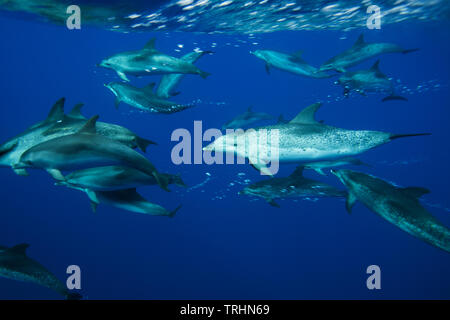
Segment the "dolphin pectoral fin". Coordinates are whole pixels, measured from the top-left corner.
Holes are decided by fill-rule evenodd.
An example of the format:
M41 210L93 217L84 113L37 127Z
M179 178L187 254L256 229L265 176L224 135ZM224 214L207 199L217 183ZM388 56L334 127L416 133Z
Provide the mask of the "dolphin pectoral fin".
M139 148L140 149L144 152L146 152L146 149L149 145L154 144L152 145L157 145L157 143L153 141L149 140L136 136L136 143Z
M64 181L65 179L65 178L62 174L60 170L56 169L46 169L46 170L55 180L60 181Z
M270 75L270 66L267 62L265 65L265 69L267 74Z
M164 190L168 192L170 192L170 190L168 187L168 179L166 176L162 175L161 175L155 171L152 174L155 178L159 186Z
M114 104L115 102L115 108L118 109L119 107L120 102L121 102L120 98L116 97L115 100Z
M407 49L402 51L402 54L406 54L418 51L419 50L420 50L419 48L415 48L413 49Z
M382 99L382 102L390 101L393 100L408 101L408 99L404 97L400 96L398 96L391 94L393 95L390 95Z
M30 174L24 169L19 169L13 168L13 170L17 175L22 176L27 176Z
M337 72L341 73L345 73L346 71L344 68L340 67L336 67L334 68Z
M90 205L93 212L95 213L97 212L97 208L98 204L92 201L90 201Z
M125 74L126 73L124 73L120 71L116 71L119 77L123 80L127 82L128 82L130 81Z
M170 93L171 96L176 96L180 94L182 92L179 91L174 92Z
M281 206L272 199L267 199L267 203L272 206L277 208L281 208L279 207Z
M273 175L271 171L263 164L258 164L249 160L251 166L255 169L259 171L263 175L267 175L272 177Z
M183 205L179 205L178 207L173 210L169 212L168 217L173 218L177 212L182 206Z
M319 174L325 176L327 175L322 171L322 168L314 168L314 172L315 171Z
M346 203L346 208L348 213L350 214L355 203L356 203L357 199L354 195L353 193L349 192L347 196Z
M96 191L88 190L90 189L86 189L84 190L88 197L90 201L91 209L92 209L94 213L96 213L97 207L99 203L99 201L95 192Z

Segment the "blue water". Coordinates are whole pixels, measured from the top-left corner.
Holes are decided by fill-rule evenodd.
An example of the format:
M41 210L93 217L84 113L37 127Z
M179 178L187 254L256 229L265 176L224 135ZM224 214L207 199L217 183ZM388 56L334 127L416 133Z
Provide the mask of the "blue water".
M285 31L253 35L215 35L164 32L120 33L87 26L70 32L63 26L6 16L0 18L2 45L0 52L1 81L0 140L4 141L45 117L53 103L60 97L67 97L66 110L83 101L85 116L99 114L102 121L120 124L147 138L158 142L158 146L150 146L147 155L161 172L180 173L190 189L173 186L171 194L152 186L138 190L147 198L169 209L184 205L175 218L153 217L100 205L96 214L92 213L86 194L56 186L46 172L35 170L27 177L16 176L9 167L0 170L2 208L0 230L0 245L10 246L24 242L31 244L28 255L43 264L65 282L67 265L78 264L82 271L82 294L88 299L385 299L450 298L450 255L403 232L358 203L350 216L346 211L344 201L335 199L305 200L279 200L281 208L273 208L263 201L237 195L245 178L253 182L266 179L248 165L173 165L169 154L175 143L169 139L173 129L185 128L193 132L193 120L202 120L204 129L218 127L253 104L255 110L291 119L304 107L317 101L325 102L317 116L328 124L351 129L370 129L401 133L432 132L432 136L397 140L363 154L360 158L373 167L354 167L402 186L422 186L432 191L421 200L426 208L446 225L450 226L448 121L449 117L450 27L447 21L396 23L372 31L361 28L347 32L336 30ZM156 46L161 51L178 57L198 47L216 52L200 59L195 65L213 74L206 80L190 75L186 76L177 89L182 93L173 100L184 103L196 102L196 107L171 115L144 114L123 104L116 111L113 96L102 84L119 80L114 71L96 68L96 64L113 53L140 48L152 37L157 37ZM401 81L398 89L410 100L381 103L382 95L342 97L342 88L333 84L334 79L308 79L276 70L267 76L262 61L249 54L250 50L265 48L289 52L303 50L305 60L316 66L351 46L362 31L369 42L395 42L407 48L421 48L410 55L383 55L380 66L383 72ZM61 299L56 293L43 287L1 278L0 299ZM382 290L368 290L366 268L373 264L380 265ZM305 176L343 187L334 176L324 177L307 170ZM140 87L160 78L156 76L130 80ZM278 176L289 175L296 165L282 165ZM355 69L370 67L372 60L359 65Z

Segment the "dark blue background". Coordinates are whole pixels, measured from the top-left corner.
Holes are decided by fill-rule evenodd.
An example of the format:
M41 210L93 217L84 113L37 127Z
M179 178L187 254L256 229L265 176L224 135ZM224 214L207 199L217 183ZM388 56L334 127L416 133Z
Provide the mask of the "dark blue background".
M304 58L315 66L352 45L361 30L349 32L325 31L286 32L261 35L249 40L246 36L213 36L190 34L143 33L123 34L83 27L81 31L69 31L64 27L7 18L0 19L1 40L0 63L1 77L0 140L4 141L45 117L53 102L62 96L67 97L67 109L79 102L85 102L85 115L101 114L101 120L123 125L160 144L148 149L148 156L159 170L182 174L186 184L193 186L205 180L208 171L213 179L202 187L189 191L174 186L169 194L156 187L141 188L140 192L153 201L171 209L182 202L183 207L174 219L136 214L101 205L96 215L92 214L86 194L55 186L46 172L35 171L28 177L16 176L9 167L0 169L1 193L0 244L8 246L23 242L31 243L28 253L65 281L65 268L75 263L82 268L82 292L89 299L147 298L152 299L211 299L400 298L450 298L450 255L408 235L357 203L352 215L346 213L343 200L327 199L317 201L280 201L281 209L271 207L264 202L238 196L239 186L228 186L241 171L253 182L263 178L248 165L222 166L193 165L176 166L171 163L170 152L175 143L170 141L170 133L178 127L193 131L193 120L202 120L204 128L220 127L224 122L253 104L255 110L291 118L304 107L318 100L328 101L317 115L329 124L345 128L382 130L401 133L432 132L432 136L398 140L364 154L361 158L374 167L356 167L403 186L423 186L433 191L423 199L443 208L426 207L446 225L450 225L448 188L450 155L448 145L449 95L448 91L449 57L449 25L444 23L383 26L381 31L363 30L367 41L387 41L422 50L408 55L388 55L381 57L381 71L403 81L413 92L408 102L380 103L380 94L335 101L343 91L333 84L334 79L317 80L304 78L275 70L268 76L261 61L248 53L258 47L290 52L304 49ZM197 76L186 76L179 89L182 93L173 99L181 102L202 101L195 108L168 116L139 113L123 104L115 111L113 95L102 84L119 80L113 71L94 67L102 58L121 51L141 48L153 36L157 37L157 49L178 56L198 47L215 50L214 56L205 56L196 64L213 75L205 81ZM60 297L51 291L31 284L0 279L0 299L51 299ZM382 291L369 291L366 287L366 267L372 264L380 265L382 273ZM442 87L422 93L416 92L416 86L434 78ZM335 177L324 178L312 172L306 172L306 176L324 180L341 188ZM133 84L144 85L159 78L148 77L141 79L131 78ZM288 175L295 165L283 165L279 175ZM173 51L180 42L185 45L180 53ZM227 196L222 200L211 200L219 194ZM373 60L357 67L369 67ZM399 160L412 163L393 164Z

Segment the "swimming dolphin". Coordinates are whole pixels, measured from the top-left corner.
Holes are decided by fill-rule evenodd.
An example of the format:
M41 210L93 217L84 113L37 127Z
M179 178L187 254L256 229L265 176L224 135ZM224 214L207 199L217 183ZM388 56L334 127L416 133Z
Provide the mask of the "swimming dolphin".
M235 117L227 122L222 126L222 130L229 129L236 129L248 127L250 125L256 122L266 120L270 120L274 117L266 113L260 113L254 112L252 111L252 107L249 107L246 112Z
M319 70L322 71L335 70L342 73L346 71L347 68L354 66L368 59L386 53L402 53L404 54L416 51L419 49L408 49L406 50L396 44L390 43L365 43L363 34L362 33L351 48L332 58L322 64Z
M236 132L220 136L202 150L209 151L234 153L243 158L248 158L251 164L263 174L273 175L267 167L267 163L290 162L305 162L329 160L350 156L354 156L399 138L422 135L429 135L428 133L410 134L395 134L384 132L364 130L347 130L326 125L315 120L315 113L320 107L321 103L315 103L304 109L293 119L288 123L260 127L253 130L248 130L243 133ZM278 142L278 148L273 145Z
M336 160L323 161L319 161L315 162L305 163L304 166L307 169L311 169L322 175L326 175L322 170L326 168L333 168L338 166L351 165L368 165L358 159L350 157L343 157L345 158L340 158Z
M270 75L270 67L275 67L282 70L295 74L308 77L315 78L328 78L333 76L321 71L305 62L301 57L302 52L300 51L292 54L288 54L271 50L256 50L250 53L261 59L265 61L266 72Z
M47 170L56 180L65 180L60 170L75 170L81 168L93 167L105 165L122 165L135 168L149 175L153 175L157 181L161 188L168 191L166 177L160 176L153 164L144 156L125 145L96 133L96 122L99 116L95 116L88 120L86 124L76 133L52 139L36 145L24 152L15 168L38 168Z
M208 77L210 74L201 70L191 63L162 53L155 49L155 40L153 37L141 50L121 52L103 60L98 66L108 68L115 70L121 79L128 82L129 80L126 75L143 76L148 75L177 73L178 74L197 74L204 78Z
M156 142L140 137L128 129L119 125L97 121L96 126L97 133L122 143L134 149L138 148L145 152L148 145L155 145ZM79 131L84 125L88 119L81 114L81 109L84 104L77 104L68 114L63 117L62 121L57 121L49 128L42 133L45 136L50 135L54 137L59 133L70 134Z
M27 244L19 244L9 248L0 246L0 276L10 279L19 281L30 282L46 287L55 291L70 300L77 300L81 299L81 295L69 291L64 284L42 265L36 261L30 258L26 254L26 249L30 246Z
M346 71L336 82L344 87L344 96L348 97L351 90L354 90L364 96L366 92L380 92L389 94L388 96L382 99L382 101L395 100L401 100L408 101L405 97L395 95L394 86L387 76L382 73L379 68L379 60L377 60L371 68L367 70L361 70L353 72Z
M296 169L290 176L279 178L272 178L254 183L244 188L239 194L258 196L264 198L271 206L280 207L274 200L280 198L296 198L319 197L346 197L347 193L332 186L322 182L306 178L303 175L303 166L299 165Z
M104 166L85 169L72 172L64 177L64 180L58 181L54 184L81 188L96 191L111 191L134 188L142 186L158 184L154 176L146 174L134 168L118 166ZM168 184L176 184L184 187L186 186L179 175L160 173L167 180Z
M411 187L403 188L397 187L383 180L367 174L350 170L332 170L332 173L337 176L342 183L348 188L348 195L346 206L348 212L351 212L353 206L357 200L361 201L365 206L402 230L431 244L450 253L450 230L442 224L435 218L420 204L419 199L423 194L429 193L429 190L419 187Z
M184 75L185 74L167 74L162 77L160 82L156 90L156 96L167 99L175 95L177 95L181 92L174 92L174 88L178 85ZM180 58L180 59L190 63L194 63L201 57L206 54L212 54L212 51L194 51L187 54Z
M168 114L178 112L186 109L192 107L192 105L182 105L178 103L167 100L156 95L153 91L155 83L151 83L143 88L137 88L126 83L112 82L105 86L113 92L116 97L115 105L117 109L119 104L122 101L127 104L138 109L154 113L161 113Z

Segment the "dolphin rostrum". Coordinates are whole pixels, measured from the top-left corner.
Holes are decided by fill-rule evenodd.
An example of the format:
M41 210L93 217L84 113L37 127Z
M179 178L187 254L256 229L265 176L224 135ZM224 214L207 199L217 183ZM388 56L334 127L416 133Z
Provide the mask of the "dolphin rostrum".
M394 134L385 132L364 130L347 130L326 125L315 120L315 113L320 107L321 103L315 103L302 110L297 116L288 123L283 123L251 129L244 132L237 131L220 136L202 150L209 151L233 153L244 158L248 158L251 164L263 174L272 175L271 171L267 168L267 163L292 162L305 162L329 160L350 156L354 156L399 138L423 135L429 135L429 133L407 134Z
M69 187L93 190L94 191L112 191L124 189L129 189L149 185L154 185L158 183L153 175L148 175L134 168L119 166L104 166L85 169L72 172L64 177L64 180L60 180L55 183L57 185L64 185ZM176 184L184 187L186 186L179 175L167 174L161 173L160 175L165 177L169 184Z
M333 76L321 71L305 62L301 57L302 51L297 52L292 54L288 54L271 50L256 50L250 53L263 60L266 64L265 63L266 72L270 75L270 67L275 67L282 70L295 74L307 77L318 78L328 78Z
M340 158L335 160L321 161L306 163L304 165L305 168L314 170L318 173L322 175L327 175L321 170L328 168L333 168L338 166L353 165L367 165L367 164L358 159L350 157L343 157L345 158Z
M321 66L319 70L322 71L335 70L339 72L346 72L347 68L354 66L368 59L386 53L402 53L404 54L416 51L419 49L408 49L406 50L396 44L390 43L365 43L363 34L362 33L351 48L332 58L327 61Z
M123 52L114 55L102 61L99 66L115 70L121 79L125 81L129 81L126 75L143 76L148 75L177 73L178 74L197 74L204 78L208 77L210 74L201 70L191 63L179 58L176 58L162 53L155 49L155 39L153 38L140 50Z
M123 101L127 104L138 109L153 113L161 113L168 114L178 112L186 109L192 107L192 105L184 105L167 100L156 95L153 91L155 83L151 83L143 88L138 88L122 82L111 82L105 86L113 92L116 97L115 104L116 108L118 108L119 103Z
M26 254L26 249L30 246L27 244L19 244L9 248L0 246L0 276L10 279L19 281L30 282L49 288L60 294L70 300L77 300L81 299L81 295L70 292L62 282L53 274L38 262L30 258Z
M280 198L297 198L320 197L345 197L347 193L332 186L322 182L306 178L303 175L303 166L299 165L289 177L272 178L254 183L244 188L239 194L251 195L264 198L271 206L280 207L274 200Z
M394 86L387 76L380 71L379 66L379 60L377 60L369 70L361 70L353 72L346 71L336 82L344 87L344 96L348 97L351 90L353 90L363 95L367 92L377 92L386 93L389 95L381 100L383 101L394 100L401 100L408 101L405 97L395 95Z
M412 187L402 188L370 175L363 173L350 170L331 170L348 189L348 195L346 206L348 212L351 212L353 206L357 200L361 201L368 208L404 231L420 239L446 251L450 253L450 230L442 224L435 218L420 204L419 199L423 194L429 193L429 190L419 187Z
M174 88L178 85L184 75L185 74L167 74L162 77L158 86L156 90L156 96L167 99L175 95L177 95L181 92L174 92ZM206 54L212 54L212 51L194 51L187 54L180 58L180 59L190 63L194 63L201 57Z
M95 124L99 116L95 116L88 120L86 124L76 133L52 139L36 145L24 152L15 168L39 168L47 170L56 180L64 180L60 170L74 170L85 167L92 167L106 165L122 165L135 168L149 175L153 175L162 189L167 190L167 182L165 178L159 174L154 166L149 160L139 153L125 145L96 133L96 129Z
M249 107L245 113L238 115L231 120L227 122L222 126L222 130L229 129L236 129L248 127L250 125L256 122L264 120L270 120L274 117L266 113L262 113L254 112L252 111L252 107Z

